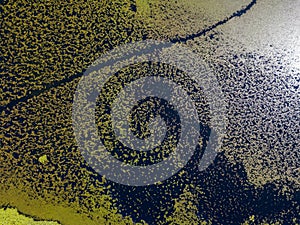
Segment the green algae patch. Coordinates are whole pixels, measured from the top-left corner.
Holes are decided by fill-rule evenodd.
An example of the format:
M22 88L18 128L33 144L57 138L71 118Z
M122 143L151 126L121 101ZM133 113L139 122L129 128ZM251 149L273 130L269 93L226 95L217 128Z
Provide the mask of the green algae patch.
M115 205L115 202L110 195L102 192L97 194L89 194L87 193L83 195L84 201L80 201L76 197L72 203L67 203L62 200L61 196L57 196L54 198L53 194L44 192L43 195L37 196L38 194L28 188L29 184L20 182L14 181L14 185L9 188L0 188L0 206L8 206L12 208L16 208L21 214L28 215L34 220L39 221L43 220L48 221L57 221L62 224L67 225L88 225L101 224L124 225L137 224L139 225L146 224L143 220L138 223L134 223L132 219L127 216L125 217L121 215ZM20 225L27 224L31 225L31 223L8 223L9 220L0 213L0 225ZM89 205L88 209L85 205Z
M150 4L149 5L149 0L136 0L136 2L137 12L144 17L149 17L151 13Z
M206 221L198 216L198 212L197 205L198 203L196 197L194 193L192 193L191 188L195 188L192 185L190 186L186 186L179 198L175 199L174 205L173 212L170 216L166 216L166 220L167 224L175 225L179 224L188 225L212 225L211 221ZM197 188L198 193L202 193L202 191L201 190Z
M2 208L1 210L0 208L0 225L58 225L59 223L52 221L35 221L33 218L25 216L21 214L16 210L18 209L10 208L5 208L7 209Z
M3 106L15 101L15 107L9 107L1 113L1 123L6 124L3 128L5 135L0 134L0 140L1 149L0 154L1 168L0 191L0 205L16 208L20 212L39 220L58 221L64 225L113 224L133 224L132 220L118 213L115 201L107 192L95 173L91 172L83 160L74 140L72 125L72 99L81 72L102 54L119 45L142 39L144 33L143 24L136 18L136 14L130 7L132 2L128 0L104 1L89 0L85 1L39 1L34 3L28 0L8 0L5 4L0 5L3 28L0 32L3 39L0 44L5 60L0 61L0 66L5 70L7 79L1 80L1 85L10 90L5 92L0 91L0 101ZM28 97L27 101L17 103L23 96ZM14 122L8 123L10 116L15 117Z
M43 164L47 163L48 161L47 155L42 155L44 156L39 157L38 161Z

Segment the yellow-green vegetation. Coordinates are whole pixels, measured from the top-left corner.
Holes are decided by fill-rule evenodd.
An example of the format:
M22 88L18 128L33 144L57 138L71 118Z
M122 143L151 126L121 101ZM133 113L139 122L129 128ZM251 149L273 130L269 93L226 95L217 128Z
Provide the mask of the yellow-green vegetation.
M2 208L1 210L0 208L0 225L58 225L59 223L52 221L35 221L33 218L22 215L16 210L18 209L9 208L5 208L7 209Z
M149 5L149 0L136 0L136 3L137 13L141 15L142 17L142 18L146 19L150 17L151 13L150 4Z
M135 17L135 13L130 9L131 1L127 0L107 1L109 0L99 1L91 0L67 1L45 0L41 1L21 0L8 0L4 5L0 5L1 12L0 51L3 58L0 62L1 69L0 76L5 76L6 79L0 79L0 86L10 90L0 88L0 104L3 105L7 104L11 101L28 95L37 90L43 89L47 85L81 72L103 53L111 48L121 44L141 39L143 29L141 23Z
M197 205L196 207L197 201L196 196L191 191L192 186L187 186L177 200L175 198L174 211L170 216L169 215L166 219L167 224L178 225L210 225L211 223L210 221L206 221L200 218L199 219ZM201 191L198 187L196 191Z
M23 191L20 185L19 187L11 187L6 190L0 190L0 205L4 205L8 203L13 207L17 208L20 212L35 218L39 220L58 221L63 224L78 225L87 224L85 225L94 224L119 224L121 225L134 224L131 218L125 217L118 213L113 200L109 195L103 193L103 191L99 193L94 193L94 195L87 194L83 196L86 199L81 203L76 196L73 203L68 203L60 198L63 196L55 196L54 193L37 193L28 189L23 186ZM80 204L88 204L92 210L90 211ZM0 223L6 222L5 218L0 217ZM142 222L136 224L147 224ZM102 188L97 188L98 192ZM40 194L40 196L36 195Z
M30 115L18 114L24 111L23 106L14 110L13 114L8 115L7 119L11 119L13 123L7 131L8 133L16 131L21 134L28 132L24 139L20 138L4 138L5 143L14 143L14 145L5 144L1 152L1 161L11 163L5 163L3 167L0 183L0 205L9 205L16 208L21 212L41 219L56 220L63 224L78 225L95 223L102 224L108 223L115 224L134 224L130 218L124 218L117 211L114 201L109 194L109 187L104 189L105 179L101 182L95 179L96 174L88 170L83 161L79 151L74 147L70 146L75 144L72 136L71 113L69 109L72 106L70 101L67 105L65 99L72 96L64 97L60 100L53 97L59 93L64 93L64 86L56 89L53 94L47 92L34 101L29 101L24 108L30 107L34 113ZM65 124L57 128L54 133L65 138L59 140L53 135L53 124L50 119L56 115L57 124ZM11 148L23 156L16 158L4 150ZM47 164L43 164L39 162L40 156L45 154L49 155ZM16 115L28 117L25 123L21 123L13 118ZM25 141L34 138L41 138L45 141L39 142L35 142ZM44 118L46 122L38 124L39 118ZM56 109L57 103L61 106ZM72 151L66 152L70 148Z
M48 160L47 155L42 155L44 156L39 157L39 159L38 159L40 163L45 164Z
M58 221L65 225L100 224L133 224L132 218L124 217L118 212L115 202L109 193L109 187L104 188L106 180L100 181L95 172L90 171L77 148L72 129L72 99L79 78L68 80L66 85L51 89L14 107L1 112L1 147L0 154L1 168L0 191L0 205L8 205L17 209L22 213L43 220ZM0 79L0 86L5 88L0 90L0 102L2 107L12 101L46 88L50 84L69 78L81 72L85 69L103 53L121 44L141 39L143 34L143 26L131 8L132 1L127 0L105 1L88 0L68 1L45 0L41 1L17 0L8 0L1 6L1 37L0 48L2 58L0 62L1 72L0 76L7 79Z

